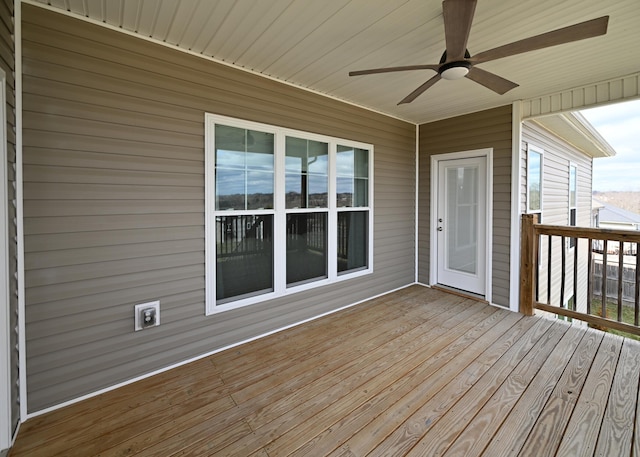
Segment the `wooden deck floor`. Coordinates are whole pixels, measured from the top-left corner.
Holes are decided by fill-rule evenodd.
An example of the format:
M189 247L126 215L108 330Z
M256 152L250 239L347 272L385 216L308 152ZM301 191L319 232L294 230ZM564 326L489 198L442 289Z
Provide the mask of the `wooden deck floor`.
M223 455L246 456L517 456L640 456L637 401L640 373L640 343L544 317L526 317L432 289L414 286L384 297L244 345L31 420L23 424L11 456L186 456Z

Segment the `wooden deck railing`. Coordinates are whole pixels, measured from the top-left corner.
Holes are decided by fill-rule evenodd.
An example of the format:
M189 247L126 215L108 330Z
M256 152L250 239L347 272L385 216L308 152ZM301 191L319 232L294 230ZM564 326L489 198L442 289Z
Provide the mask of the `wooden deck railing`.
M574 319L578 319L600 327L640 335L640 236L639 232L537 224L533 214L526 214L522 216L521 237L521 257L520 288L521 312L530 316L537 309Z

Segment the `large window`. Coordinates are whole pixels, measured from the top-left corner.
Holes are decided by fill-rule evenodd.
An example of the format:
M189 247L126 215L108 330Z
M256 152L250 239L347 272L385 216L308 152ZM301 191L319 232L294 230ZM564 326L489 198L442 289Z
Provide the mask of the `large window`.
M539 221L541 220L542 206L543 163L542 152L530 146L529 145L527 157L527 212L537 214L539 215Z
M207 114L206 119L206 260L207 314L218 312L372 272L372 145Z

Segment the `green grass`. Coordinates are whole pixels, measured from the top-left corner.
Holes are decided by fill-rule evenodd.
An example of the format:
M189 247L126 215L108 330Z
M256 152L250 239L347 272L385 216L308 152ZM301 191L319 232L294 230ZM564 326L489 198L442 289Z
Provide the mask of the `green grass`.
M633 307L622 305L622 322L634 325L634 309ZM618 320L618 304L619 303L607 300L606 317L613 320ZM595 325L590 325L595 328L596 328L631 339L640 340L640 336L613 329L605 328ZM602 316L602 304L600 299L594 298L591 305L591 314L598 316Z

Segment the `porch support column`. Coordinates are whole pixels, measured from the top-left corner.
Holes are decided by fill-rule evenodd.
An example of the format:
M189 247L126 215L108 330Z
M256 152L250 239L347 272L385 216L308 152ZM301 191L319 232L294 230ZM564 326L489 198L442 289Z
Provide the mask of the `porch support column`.
M520 312L525 315L532 316L534 313L534 306L535 271L537 267L536 257L538 241L534 228L535 220L535 215L531 214L523 214L521 226L521 255L520 278Z

